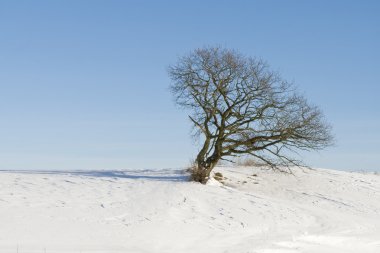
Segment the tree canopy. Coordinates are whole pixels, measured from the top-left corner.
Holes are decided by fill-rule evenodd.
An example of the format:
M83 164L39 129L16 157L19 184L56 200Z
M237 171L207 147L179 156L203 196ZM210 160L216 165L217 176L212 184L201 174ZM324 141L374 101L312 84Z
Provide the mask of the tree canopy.
M217 47L208 47L195 50L179 59L177 63L169 67L169 74L172 80L171 89L177 105L190 110L189 118L198 134L202 136L203 144L196 158L195 180L204 183L208 180L211 171L218 162L229 157L248 155L252 156L274 169L282 170L289 167L303 165L301 161L294 158L291 154L300 150L320 150L332 144L331 127L325 122L323 114L319 108L310 104L306 99L298 93L293 85L285 80L277 73L271 70L265 62L259 59L244 56L235 50L225 49Z

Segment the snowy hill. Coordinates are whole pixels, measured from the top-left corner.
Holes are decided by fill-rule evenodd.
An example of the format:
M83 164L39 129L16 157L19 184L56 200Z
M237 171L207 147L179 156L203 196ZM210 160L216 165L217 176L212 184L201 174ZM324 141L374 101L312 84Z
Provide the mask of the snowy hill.
M43 172L0 172L0 253L17 252L77 253L165 252L207 252L256 253L327 252L380 252L380 175L355 173L319 169L302 171L297 169L293 175L286 175L258 168L233 168L221 167L216 169L224 175L223 184L213 180L206 186L186 181L187 175L178 170Z

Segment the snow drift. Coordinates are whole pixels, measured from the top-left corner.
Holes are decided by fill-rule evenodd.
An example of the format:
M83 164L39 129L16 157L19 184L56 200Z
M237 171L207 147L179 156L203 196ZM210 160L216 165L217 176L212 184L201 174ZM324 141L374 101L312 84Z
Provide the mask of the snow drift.
M219 167L215 170L223 174L222 183L212 179L208 185L188 182L187 175L180 170L106 171L78 171L74 172L56 171L0 171L0 252L45 252L49 253L78 252L86 253L157 252L229 252L233 253L310 252L380 252L380 176L373 173L357 173L318 169L312 170L296 170L293 176L258 168Z

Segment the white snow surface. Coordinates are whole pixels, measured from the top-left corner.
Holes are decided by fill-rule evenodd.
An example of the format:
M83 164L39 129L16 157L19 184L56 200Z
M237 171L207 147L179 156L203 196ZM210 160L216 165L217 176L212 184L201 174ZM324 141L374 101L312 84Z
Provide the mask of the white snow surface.
M294 169L294 175L283 174L262 168L232 167L219 167L214 171L221 172L225 178L222 184L213 179L207 186L187 181L187 175L181 170L74 171L0 171L0 253L43 253L101 253L142 252L253 253L287 253L300 252L321 253L380 252L380 176L373 173L358 173L320 169L308 170Z

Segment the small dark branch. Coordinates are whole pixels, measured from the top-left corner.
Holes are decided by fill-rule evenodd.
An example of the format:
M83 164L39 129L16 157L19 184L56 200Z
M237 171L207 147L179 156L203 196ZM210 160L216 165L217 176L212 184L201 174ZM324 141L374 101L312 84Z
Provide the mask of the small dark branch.
M235 161L228 159L222 157L222 158L219 159L221 160L229 162L234 163L235 163Z

